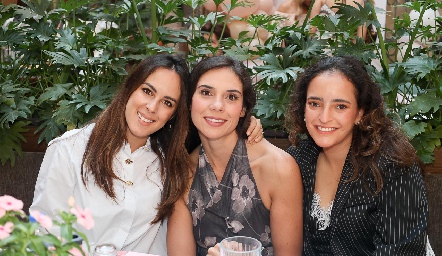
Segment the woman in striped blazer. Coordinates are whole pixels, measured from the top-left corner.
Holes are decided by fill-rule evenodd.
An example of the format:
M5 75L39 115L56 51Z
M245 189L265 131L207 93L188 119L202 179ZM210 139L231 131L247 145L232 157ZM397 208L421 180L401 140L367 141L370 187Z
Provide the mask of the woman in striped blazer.
M427 239L426 232L428 213L425 185L421 172L420 163L414 149L406 137L385 114L380 89L371 79L363 64L353 57L344 56L323 58L305 71L298 79L289 110L287 125L294 145L287 150L297 161L301 171L304 189L304 255L425 255Z

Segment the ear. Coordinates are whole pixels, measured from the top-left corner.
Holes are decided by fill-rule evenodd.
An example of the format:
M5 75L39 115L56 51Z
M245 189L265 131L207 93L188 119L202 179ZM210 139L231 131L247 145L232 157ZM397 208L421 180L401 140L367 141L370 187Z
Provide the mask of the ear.
M247 108L243 107L240 114L240 117L244 117L246 113L246 109Z
M361 108L358 112L355 122L355 125L357 125L360 121L362 118L364 114L364 110L362 109Z

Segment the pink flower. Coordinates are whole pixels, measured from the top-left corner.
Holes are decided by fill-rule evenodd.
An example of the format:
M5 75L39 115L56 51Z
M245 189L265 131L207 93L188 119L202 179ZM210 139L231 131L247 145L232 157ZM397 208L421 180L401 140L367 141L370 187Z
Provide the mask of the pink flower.
M2 208L0 208L0 218L1 218L6 214L6 210Z
M81 256L83 255L81 251L78 248L74 247L72 248L68 251L71 255L76 256ZM88 255L87 252L86 252L83 250L84 255Z
M23 202L21 200L15 199L15 198L11 196L6 195L0 197L0 208L2 208L7 211L13 210L14 211L18 211L22 210L23 206Z
M11 222L6 222L4 226L0 225L0 240L3 239L4 239L10 236L10 234L12 231L14 227L13 223Z
M47 229L48 229L52 228L53 224L52 219L49 217L43 214L38 211L32 211L31 214L38 223L43 227Z
M94 226L94 221L92 217L92 212L89 210L91 209L85 208L83 211L78 205L76 209L74 208L71 209L71 212L76 215L77 219L77 222L86 229L89 230Z

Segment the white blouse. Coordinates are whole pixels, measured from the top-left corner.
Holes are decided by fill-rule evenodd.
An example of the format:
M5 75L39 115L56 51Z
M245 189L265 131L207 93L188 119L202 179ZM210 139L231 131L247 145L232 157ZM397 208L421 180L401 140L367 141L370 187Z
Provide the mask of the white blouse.
M85 188L82 180L81 171L81 166L83 154L94 125L92 124L80 129L69 131L50 142L42 163L36 184L33 202L29 210L37 210L45 213L55 219L59 209L69 211L68 198L73 195L75 204L83 208L90 208L96 225L90 230L86 230L77 224L76 228L86 235L93 251L96 245L107 243L113 243L120 250L162 255L167 255L166 244L166 221L162 226L158 223L151 225L150 222L155 218L163 187L159 167L159 161L156 155L151 149L149 139L146 145L131 153L129 144L125 143L117 155L113 165L115 174L123 180L132 182L134 185L128 185L120 180L114 179L114 189L117 197L116 202L107 196L104 191L94 184L94 178L90 175Z

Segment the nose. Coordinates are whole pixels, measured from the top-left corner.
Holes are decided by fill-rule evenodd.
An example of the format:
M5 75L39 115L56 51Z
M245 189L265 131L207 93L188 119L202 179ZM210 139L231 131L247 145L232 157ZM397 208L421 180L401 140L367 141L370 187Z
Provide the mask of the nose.
M224 103L222 98L220 97L215 97L213 101L210 106L212 110L221 111L225 110L224 109Z
M332 116L331 111L329 107L325 107L325 109L324 107L318 117L319 121L324 124L329 122L330 120L331 122Z
M151 113L155 113L157 111L159 102L157 100L153 100L149 102L146 105L147 110Z

